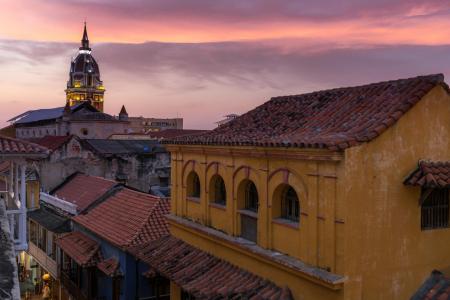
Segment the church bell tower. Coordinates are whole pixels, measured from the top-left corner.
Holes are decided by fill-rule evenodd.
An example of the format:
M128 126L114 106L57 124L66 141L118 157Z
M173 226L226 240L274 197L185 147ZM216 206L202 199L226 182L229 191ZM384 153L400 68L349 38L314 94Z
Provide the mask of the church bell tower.
M91 49L89 46L89 41L85 22L83 36L81 42L81 46L76 57L72 61L70 67L69 79L67 83L66 94L66 101L71 106L82 103L86 101L90 102L94 107L103 113L104 99L104 95L105 89L100 78L100 73L98 65L91 53Z

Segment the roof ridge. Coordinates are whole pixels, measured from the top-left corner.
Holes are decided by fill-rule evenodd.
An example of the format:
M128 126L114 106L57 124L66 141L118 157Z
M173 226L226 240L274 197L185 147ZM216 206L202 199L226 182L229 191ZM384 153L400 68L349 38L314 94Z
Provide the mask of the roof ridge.
M416 76L414 77L394 79L375 82L357 85L351 86L345 86L333 88L325 89L309 92L299 94L295 94L271 97L269 101L276 99L282 99L286 98L303 96L310 95L327 92L337 91L342 90L353 89L366 88L372 86L384 84L390 84L398 82L416 80L425 78L436 79L436 83L444 82L444 75L441 73L434 73L436 74L422 75Z
M137 193L135 194L140 194L151 197L157 199L162 199L164 198L160 197L147 193L141 191L128 186L124 186L124 189L121 191L125 191L127 190L133 192Z
M227 123L208 132L163 140L162 144L245 146L303 148L321 148L333 151L340 151L373 140L394 124L417 103L421 100L434 88L440 86L450 94L450 90L445 82L443 74L433 74L402 79L391 80L350 87L343 87L300 94L274 97Z
M150 224L150 220L153 215L154 215L155 211L161 207L164 202L169 200L164 198L158 197L156 197L158 202L155 204L153 206L147 217L142 223L140 226L140 228L136 233L124 247L124 248L128 248L137 244L135 242L140 236L143 232L145 230L146 224Z
M104 181L107 181L112 182L117 184L118 182L112 179L109 179L104 177L92 175L87 174L83 172L79 172L77 171L75 176L73 177L77 177L78 175L82 175L87 177L100 179Z

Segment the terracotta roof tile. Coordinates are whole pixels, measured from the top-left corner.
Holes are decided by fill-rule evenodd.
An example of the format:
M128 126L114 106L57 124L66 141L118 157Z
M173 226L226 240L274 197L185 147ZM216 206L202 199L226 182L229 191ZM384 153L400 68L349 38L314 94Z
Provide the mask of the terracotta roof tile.
M450 187L450 162L446 161L445 162L435 161L419 161L418 166L404 181L404 185L411 185L424 187L429 188L446 188Z
M203 130L183 129L168 129L164 130L155 132L149 132L148 135L153 138L158 139L170 139L172 138L186 136L195 135L208 132L208 130Z
M62 146L68 142L72 137L73 139L73 135L68 135L66 136L44 136L46 137L28 139L26 140L37 144L38 144L47 148L53 152L54 151Z
M427 300L429 299L450 300L450 278L447 277L442 273L440 271L434 270L431 274L418 290L411 298L411 300Z
M223 125L211 131L193 136L178 137L162 142L168 144L194 144L240 146L290 147L311 148L327 148L331 150L345 149L373 139L382 133L413 106L436 85L442 85L448 90L442 74L438 74L376 83L354 87L339 88L298 95L275 97L262 105Z
M288 288L283 289L269 281L251 273L190 245L181 240L171 236L167 236L140 247L136 247L131 250L136 256L150 266L150 270L143 274L151 277L159 274L173 281L196 298L203 299L293 299L291 294Z
M76 204L78 212L82 211L118 184L117 182L100 177L86 175L81 173L76 173L73 177L69 177L63 184L52 191L52 195L71 203Z
M113 195L86 214L74 217L73 220L103 238L115 245L123 249L159 238L169 234L168 225L164 215L169 214L169 201L158 197L125 188L117 192Z
M0 163L0 174L5 172L9 171L10 165L10 161L3 161L1 162Z
M42 146L33 143L18 139L2 136L0 136L0 155L18 155L16 154L25 155L42 155L44 156L48 155L48 149Z
M80 265L83 267L94 266L101 260L100 245L96 242L87 236L80 232L73 232L66 234L56 240L56 244L69 256L73 259Z
M119 267L119 261L115 258L112 257L112 258L107 259L102 261L97 264L97 268L101 271L108 276L112 277L121 275Z

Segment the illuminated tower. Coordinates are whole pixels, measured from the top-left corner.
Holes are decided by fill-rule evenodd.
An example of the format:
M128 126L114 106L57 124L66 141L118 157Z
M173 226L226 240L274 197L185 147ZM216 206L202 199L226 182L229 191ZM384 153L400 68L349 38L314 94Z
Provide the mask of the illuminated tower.
M91 53L91 49L89 46L89 41L85 22L83 36L81 42L81 47L79 48L78 55L72 60L70 68L69 79L67 83L66 95L66 99L70 106L81 103L88 100L92 105L102 112L103 112L104 94L105 90L102 82L100 78L100 73L98 65Z

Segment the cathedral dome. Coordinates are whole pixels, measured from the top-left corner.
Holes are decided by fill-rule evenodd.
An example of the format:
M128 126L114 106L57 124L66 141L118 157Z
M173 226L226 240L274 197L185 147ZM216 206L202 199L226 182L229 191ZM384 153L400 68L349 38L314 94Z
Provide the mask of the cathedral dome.
M96 61L92 55L87 53L79 53L73 61L72 61L70 73L87 73L96 74L100 75L100 73L98 65Z
M103 96L105 89L101 80L99 66L91 53L91 49L89 46L89 41L87 33L86 25L85 23L83 35L81 42L81 46L76 57L72 59L70 66L69 79L67 82L67 90L66 88L67 101L70 106L86 101L88 101L95 107L101 111L103 110Z

